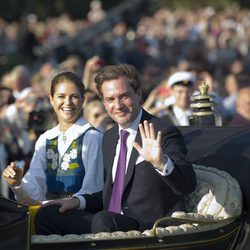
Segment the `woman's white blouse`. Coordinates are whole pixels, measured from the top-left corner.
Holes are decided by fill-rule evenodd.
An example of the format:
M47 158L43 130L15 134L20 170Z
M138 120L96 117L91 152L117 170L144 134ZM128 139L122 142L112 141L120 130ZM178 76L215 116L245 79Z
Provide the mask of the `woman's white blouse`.
M63 135L59 128L59 125L47 131L40 136L36 142L35 149L30 165L29 169L23 178L19 192L15 192L18 199L21 192L22 196L27 195L33 199L42 201L46 200L47 187L46 182L46 176L45 172L47 167L46 152L46 139L52 139L58 136L58 144L59 158L63 155L71 143L88 129L91 125L82 118L80 118L77 122L70 127L64 134L64 138L66 135L66 142L63 141ZM85 170L85 174L81 188L74 196L78 197L80 201L80 208L85 209L85 202L84 197L79 194L91 194L102 190L103 186L103 169L102 146L102 140L103 134L93 128L92 130L87 131L83 138L82 145L82 159Z

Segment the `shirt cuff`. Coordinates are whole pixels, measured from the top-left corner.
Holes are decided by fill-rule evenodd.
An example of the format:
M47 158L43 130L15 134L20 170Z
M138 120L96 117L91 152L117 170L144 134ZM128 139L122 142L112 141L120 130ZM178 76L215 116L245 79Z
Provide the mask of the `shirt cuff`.
M26 198L30 198L26 191L23 187L22 184L21 185L13 187L14 186L10 186L10 187L13 191L16 197L16 198L18 201L28 199Z
M165 165L163 171L160 171L156 169L156 171L160 173L163 176L167 176L171 174L174 168L174 164L170 158L166 155L164 155L165 163Z
M85 198L81 195L78 195L76 194L71 197L75 197L79 199L80 204L78 208L78 209L83 210L86 208L86 202Z
M16 190L21 190L22 189L22 185L18 185L20 186L9 186L11 189Z

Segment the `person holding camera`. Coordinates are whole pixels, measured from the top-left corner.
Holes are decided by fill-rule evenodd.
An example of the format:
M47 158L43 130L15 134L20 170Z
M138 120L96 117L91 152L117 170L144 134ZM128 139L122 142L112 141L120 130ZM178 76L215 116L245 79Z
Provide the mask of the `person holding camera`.
M91 124L82 118L82 110L85 88L80 78L75 74L71 72L62 72L54 77L52 81L49 98L51 104L59 122L57 126L44 132L37 140L34 153L28 170L24 176L22 170L15 162L11 162L5 169L2 175L9 185L15 194L16 200L23 204L30 205L41 205L45 203L49 200L58 200L58 209L61 211L74 207L78 207L84 210L85 202L81 194L91 194L102 190L103 186L103 162L101 145L102 143L102 134L97 130L93 128ZM67 200L71 206L60 206L60 200Z

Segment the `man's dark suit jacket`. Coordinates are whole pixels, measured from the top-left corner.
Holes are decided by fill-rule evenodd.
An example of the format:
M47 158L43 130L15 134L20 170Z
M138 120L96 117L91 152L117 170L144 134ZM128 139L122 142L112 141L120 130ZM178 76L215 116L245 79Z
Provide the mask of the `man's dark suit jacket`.
M158 218L170 215L174 211L184 209L183 204L183 195L192 192L196 186L196 177L191 163L186 156L187 152L183 138L179 130L175 127L171 126L162 119L155 117L143 110L141 121L147 120L149 123L153 123L156 133L162 130L162 140L161 144L164 154L171 158L174 164L174 168L171 174L167 176L163 176L155 170L149 162L143 161L136 165L136 162L139 155L137 150L133 148L129 161L124 185L124 189L122 199L122 208L123 214L134 217L139 221L141 231L152 227L153 224ZM86 199L86 211L98 211L103 204L103 209L108 209L112 188L112 168L117 144L119 137L118 130L118 126L116 125L105 133L103 140L103 150L105 174L105 182L102 197L96 194L92 195L84 195ZM142 146L141 134L138 132L135 140Z

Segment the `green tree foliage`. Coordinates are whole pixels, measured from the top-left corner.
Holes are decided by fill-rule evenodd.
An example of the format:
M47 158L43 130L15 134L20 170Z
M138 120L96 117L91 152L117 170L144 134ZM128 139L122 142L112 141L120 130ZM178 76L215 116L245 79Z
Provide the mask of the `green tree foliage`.
M60 15L62 13L66 13L70 15L74 19L80 19L85 18L89 10L89 7L91 0L9 0L0 1L0 16L9 21L20 20L20 18L25 16L30 13L34 13L42 20L47 18L47 17ZM151 2L152 5L158 6L166 6L172 8L182 7L183 8L196 8L204 6L212 6L218 9L222 9L233 4L238 4L243 7L250 7L250 0L144 0ZM109 1L102 0L103 8L107 10L120 3L127 0L107 0Z
M49 17L54 16L58 16L63 13L67 13L74 19L80 19L85 18L89 10L89 7L91 0L9 0L0 1L0 17L2 17L6 20L11 21L19 20L23 17L30 13L35 13L39 18L43 20ZM107 10L120 3L125 0L110 0L108 1L102 1L104 10Z

